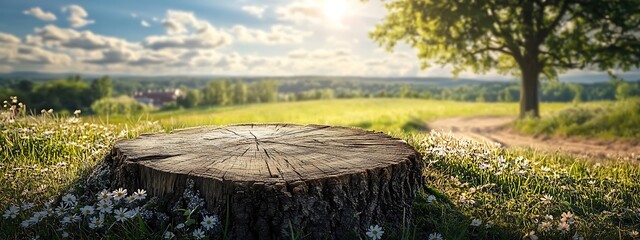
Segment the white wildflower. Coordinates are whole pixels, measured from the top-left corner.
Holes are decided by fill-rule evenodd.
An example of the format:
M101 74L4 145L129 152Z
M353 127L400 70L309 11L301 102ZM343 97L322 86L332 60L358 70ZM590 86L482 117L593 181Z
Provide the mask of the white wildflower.
M138 216L139 210L138 208L134 208L136 209L132 209L126 212L126 216L129 218L132 218L136 216L137 214Z
M30 226L31 226L32 222L28 219L27 220L23 220L21 223L21 227L26 228Z
M570 225L567 223L563 221L560 221L558 224L558 225L557 229L562 232L565 233L569 232L570 228Z
M538 226L539 230L543 232L547 232L551 230L552 228L552 223L550 222L545 221L541 222Z
M175 234L172 232L168 231L164 233L163 238L166 239L171 239L175 238Z
M138 189L137 191L133 193L134 198L137 200L143 200L145 199L147 195L146 191L142 189Z
M94 214L95 209L91 206L87 205L88 206L85 206L81 208L80 207L80 211L84 216L85 214L85 216Z
M428 240L443 240L443 238L441 234L439 233L431 233L430 235L429 233Z
M206 216L201 223L203 227L207 230L209 230L214 227L218 224L218 220L216 216Z
M120 188L112 192L112 196L115 200L119 200L127 196L127 190L122 188Z
M478 226L482 225L482 221L479 219L473 219L470 225L471 226L476 227L480 227Z
M97 217L95 216L90 219L89 226L92 229L100 228L103 226L104 222L104 215L100 214L99 217Z
M103 189L100 193L97 194L98 200L108 200L110 198L110 194L107 190Z
M181 224L176 225L176 229L181 229L185 227L185 224L183 223L179 223Z
M69 209L69 207L64 203L60 203L60 205L55 209L55 213L59 216L63 216Z
M569 224L573 224L575 222L574 215L570 212L566 212L561 214L561 221L565 222Z
M370 226L368 232L367 230L366 235L370 237L373 240L381 239L382 236L384 232L380 226L376 225L374 226Z
M553 197L547 194L543 195L544 196L540 198L540 199L543 204L551 204Z
M429 195L426 200L428 203L431 203L436 200L436 197L433 195Z
M630 237L636 239L634 238L638 238L640 235L640 233L638 231L634 230L632 231L630 231L629 234Z
M14 219L18 216L19 212L19 208L17 206L13 205L12 205L4 212L3 217L6 219L10 219L8 218Z
M34 203L25 203L21 206L22 210L27 210L31 209L35 206Z
M77 204L77 199L75 195L69 194L67 194L62 197L62 202L67 204L69 206L75 206L76 202Z
M538 240L538 236L536 234L535 236L535 231L532 231L530 232L523 237L523 239L526 239L527 238L531 240Z
M199 228L195 230L194 230L192 234L193 237L197 239L201 239L205 237L205 235L204 231L200 228Z
M130 195L127 197L126 198L129 203L133 203L136 199L134 195L132 195L134 194Z
M114 212L116 220L122 222L126 221L129 217L127 214L127 210L125 208L121 208L114 211Z

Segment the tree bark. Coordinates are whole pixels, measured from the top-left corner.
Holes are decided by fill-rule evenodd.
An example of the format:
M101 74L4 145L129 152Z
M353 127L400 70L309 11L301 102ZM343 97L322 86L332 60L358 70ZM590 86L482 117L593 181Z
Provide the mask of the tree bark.
M538 67L529 65L521 67L522 77L520 95L520 118L529 117L539 117L539 97L538 93L539 89L539 79L540 71Z
M342 239L363 238L366 230L370 225L380 224L387 230L400 230L403 224L412 221L412 205L417 190L422 186L421 161L418 153L404 141L379 133L354 128L311 125L268 124L247 124L222 127L207 127L188 129L166 134L144 135L136 139L117 142L108 160L114 168L112 187L143 188L151 195L160 197L164 202L177 199L184 190L188 178L193 180L196 188L205 199L207 210L221 216L222 221L228 221L224 217L229 208L229 233L232 239L291 239L291 233L300 231L311 239Z

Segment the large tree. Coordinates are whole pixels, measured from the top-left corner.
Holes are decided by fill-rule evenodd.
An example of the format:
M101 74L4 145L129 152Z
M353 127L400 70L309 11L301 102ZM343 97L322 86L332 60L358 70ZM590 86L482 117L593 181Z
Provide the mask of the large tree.
M559 73L571 69L593 68L610 72L620 70L626 71L640 66L640 0L390 0L385 2L388 14L370 35L374 40L391 51L398 42L404 42L417 49L422 68L426 68L431 64L452 64L454 74L467 70L482 74L494 68L501 74L510 74L521 77L520 116L530 115L539 116L538 94L539 78L556 80Z

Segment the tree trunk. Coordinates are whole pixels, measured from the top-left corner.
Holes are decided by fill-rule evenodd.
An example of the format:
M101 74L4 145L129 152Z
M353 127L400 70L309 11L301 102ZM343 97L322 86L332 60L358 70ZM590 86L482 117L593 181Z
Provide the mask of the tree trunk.
M421 161L418 153L404 141L379 133L354 128L311 125L268 124L247 124L222 127L205 127L188 129L166 134L144 135L135 139L117 142L108 159L113 167L112 187L125 187L129 189L144 188L152 195L166 201L178 199L185 188L187 179L193 180L196 188L204 197L207 210L216 214L224 221L228 208L229 233L232 239L292 239L291 232L301 232L310 239L350 239L364 236L364 232L371 225L379 224L387 230L400 230L404 222L410 222L412 218L412 205L417 190L422 186Z
M522 70L522 77L520 95L520 118L528 117L539 117L539 99L538 95L540 70L536 67L526 66L521 68Z

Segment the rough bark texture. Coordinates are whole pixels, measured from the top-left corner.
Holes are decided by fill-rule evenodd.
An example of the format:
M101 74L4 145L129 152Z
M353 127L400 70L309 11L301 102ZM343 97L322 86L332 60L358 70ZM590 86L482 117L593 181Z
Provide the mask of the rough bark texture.
M362 237L368 226L376 224L384 226L386 230L400 229L403 222L412 220L412 204L417 190L422 185L420 157L418 153L404 141L379 133L352 128L314 125L266 124L249 124L221 127L203 127L182 130L167 134L144 135L134 139L117 142L108 160L115 169L112 184L131 189L142 188L166 201L176 200L184 189L187 179L192 179L205 200L207 209L221 216L224 222L227 207L230 211L230 232L232 239L290 239L291 231L300 232L312 239L349 239Z

